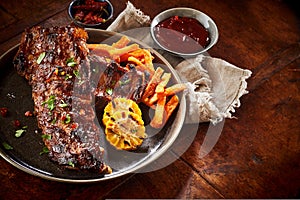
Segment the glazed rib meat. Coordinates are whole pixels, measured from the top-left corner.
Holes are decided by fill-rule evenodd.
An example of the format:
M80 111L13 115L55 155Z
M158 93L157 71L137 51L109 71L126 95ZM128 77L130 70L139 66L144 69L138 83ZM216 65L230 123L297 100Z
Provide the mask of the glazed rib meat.
M45 145L49 150L49 157L55 162L68 168L81 169L96 171L100 173L110 173L112 169L103 163L103 149L100 145L103 136L100 129L93 106L95 88L90 80L92 75L89 56L89 51L86 46L87 34L83 29L70 26L65 27L59 27L47 28L35 27L25 30L22 37L18 53L15 57L14 64L19 74L27 79L32 88L32 96L39 127L42 131ZM98 65L105 67L106 63L102 57L97 58Z
M100 76L95 93L97 105L102 104L99 106L107 104L102 102L108 102L112 100L112 98L123 97L133 100L138 103L141 101L141 98L150 76L149 72L142 72L137 70L133 64L127 64L126 66L122 66L114 61L110 61Z

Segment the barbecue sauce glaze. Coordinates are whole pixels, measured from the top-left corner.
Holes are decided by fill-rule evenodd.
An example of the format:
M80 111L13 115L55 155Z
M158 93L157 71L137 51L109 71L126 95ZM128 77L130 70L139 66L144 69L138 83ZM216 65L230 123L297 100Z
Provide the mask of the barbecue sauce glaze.
M201 50L209 45L210 41L209 33L207 29L196 19L187 17L172 16L162 21L155 26L154 30L155 36L160 44L171 51L175 51L181 53L195 53Z

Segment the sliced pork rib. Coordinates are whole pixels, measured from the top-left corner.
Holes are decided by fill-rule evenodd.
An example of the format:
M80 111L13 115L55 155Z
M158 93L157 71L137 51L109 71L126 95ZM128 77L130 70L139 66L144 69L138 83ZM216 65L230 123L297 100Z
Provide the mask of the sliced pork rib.
M43 139L46 146L49 150L49 157L54 161L61 165L69 168L93 170L102 173L110 173L111 169L104 163L102 158L104 149L99 145L103 135L96 121L96 115L92 105L94 100L94 88L90 81L92 72L90 65L89 52L86 46L87 34L83 29L68 26L66 27L58 27L48 28L34 27L26 30L22 37L19 49L14 61L15 67L20 75L25 77L28 81L32 88L32 97L34 101L34 107L37 117L39 127L44 135ZM103 65L103 69L107 65L104 59L98 57L98 65Z
M141 102L141 98L150 76L149 72L142 72L137 70L133 64L127 64L126 66L122 66L115 62L111 61L100 75L98 84L96 90L95 89L96 102L110 102L112 98L123 97L128 98L126 99L131 99L138 103ZM100 104L106 104L102 103Z

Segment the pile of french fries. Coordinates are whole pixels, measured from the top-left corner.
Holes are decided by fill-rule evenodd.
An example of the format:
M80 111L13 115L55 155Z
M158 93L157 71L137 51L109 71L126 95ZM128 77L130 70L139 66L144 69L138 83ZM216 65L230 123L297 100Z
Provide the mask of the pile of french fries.
M166 87L171 77L171 73L164 73L164 70L162 68L158 67L155 72L148 84L146 88L142 97L142 101L148 106L153 109L155 109L154 116L151 121L150 125L155 128L161 128L167 121L179 103L179 97L175 94L182 91L187 87L183 84L176 84L169 87Z
M168 84L171 78L171 73L165 73L163 69L159 67L155 70L152 61L154 58L149 50L145 49L141 49L138 44L134 44L128 45L130 42L129 37L123 36L120 40L115 43L111 45L103 44L88 44L88 48L95 53L101 56L105 56L110 58L114 60L119 63L124 62L133 63L137 70L143 71L148 71L150 75L150 80L147 85L143 94L142 98L142 102L154 110L154 116L151 121L150 125L154 128L159 128L163 127L173 112L179 104L179 97L175 94L183 91L187 87L183 84L177 84L167 87Z

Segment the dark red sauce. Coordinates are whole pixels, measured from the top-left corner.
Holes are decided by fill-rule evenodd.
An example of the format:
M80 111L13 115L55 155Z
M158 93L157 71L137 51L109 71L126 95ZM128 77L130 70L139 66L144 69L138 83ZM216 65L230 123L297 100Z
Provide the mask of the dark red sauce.
M157 24L154 30L155 36L159 43L166 48L172 51L183 53L194 53L199 51L208 46L210 42L209 32L198 20L193 18L187 17L171 16L173 17L168 18Z
M0 107L0 113L2 117L6 117L8 112L8 109L6 107L2 107L1 109Z
M14 126L17 128L21 126L21 124L19 120L14 120Z

